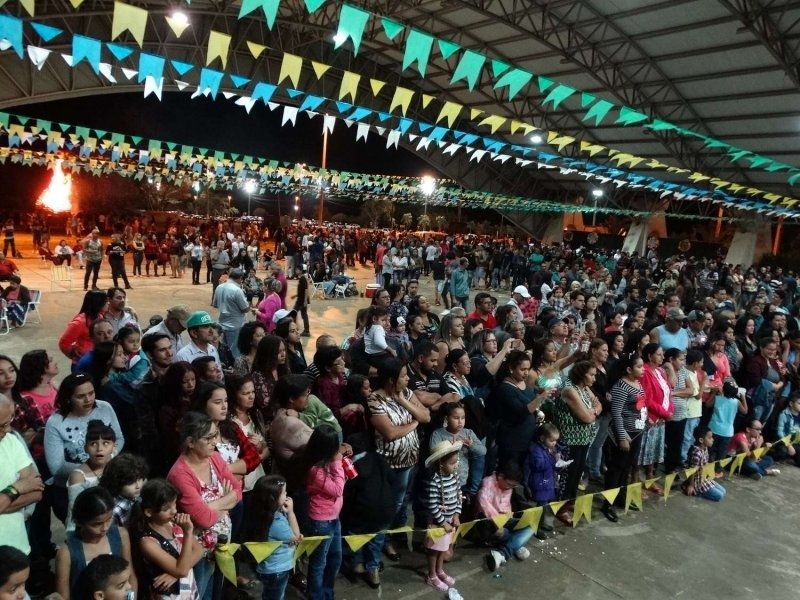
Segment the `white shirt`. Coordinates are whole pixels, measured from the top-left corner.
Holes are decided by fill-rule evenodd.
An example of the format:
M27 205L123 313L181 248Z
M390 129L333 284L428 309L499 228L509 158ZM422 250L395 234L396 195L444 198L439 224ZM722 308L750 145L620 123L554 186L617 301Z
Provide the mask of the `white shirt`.
M197 346L192 340L187 345L180 349L175 355L174 362L184 361L187 362L192 363L193 360L202 356L213 356L221 372L222 366L217 349L212 344L207 344L207 351L204 351Z
M165 319L155 326L147 330L143 335L144 337L158 333L167 335L172 340L174 353L173 362L178 360L175 356L187 343L182 334L174 335L167 327Z

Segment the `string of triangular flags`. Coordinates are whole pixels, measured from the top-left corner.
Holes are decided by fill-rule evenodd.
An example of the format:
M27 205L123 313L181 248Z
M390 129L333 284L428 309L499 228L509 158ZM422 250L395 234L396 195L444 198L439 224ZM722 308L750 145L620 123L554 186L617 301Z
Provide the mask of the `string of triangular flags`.
M632 483L627 486L580 495L573 499L572 527L576 528L582 519L591 524L593 501L597 499L613 504L624 488L625 496L624 511L627 515L632 505L640 510L644 509L642 491L663 480L663 501L667 502L679 472ZM529 526L535 533L538 529L545 507L538 506L514 513L506 513L487 518L461 523L455 532L453 542L457 543L480 521L491 521L499 528L503 527L515 514L519 517L514 529L519 530ZM401 528L366 534L346 535L341 537L354 553L379 534L423 534L435 541L445 535L444 528L431 528L423 530L415 530L407 526ZM747 453L741 453L708 463L702 467L701 475L703 479L714 479L717 466L721 469L728 468L728 479L741 472ZM236 570L233 556L240 546L236 544L227 544L216 550L215 557L223 575L232 583L236 584ZM281 542L245 542L244 545L258 563L263 561L281 546ZM293 568L299 558L312 553L327 536L315 536L302 539L295 548L293 559ZM546 508L556 515L570 500L560 500L549 503ZM800 432L786 436L777 442L786 445L800 442ZM698 467L682 469L683 479L689 479L697 473ZM754 459L759 460L767 451L766 446L753 450Z
M617 104L549 77L523 69L473 49L465 49L453 40L439 37L391 18L343 2L339 8L336 34L333 38L335 47L340 49L349 39L354 55L358 54L365 31L384 36L399 47L403 40L402 70L414 68L424 79L432 52L436 46L446 68L451 71L450 86L465 80L471 92L483 76L494 80L493 89L500 93L505 89L509 103L524 90L526 98L541 96L541 106L546 109L550 104L554 110L572 98L580 97L580 109L585 111L581 120L599 126L604 123L625 126L639 126L657 131L669 131L677 135L697 140L709 149L724 152L727 162L741 167L772 172L786 171L788 184L793 185L800 177L800 169L660 119L655 119L633 107ZM148 14L146 10L117 1L114 6L112 39L128 30L141 47ZM238 15L239 20L261 11L268 28L273 28L280 6L280 0L243 0ZM231 36L213 31L209 44L209 56L222 58L224 67ZM188 23L170 16L165 18L178 38L183 33ZM326 4L325 0L304 0L308 14L313 14ZM34 0L20 0L31 17L35 15ZM76 10L84 0L69 0Z

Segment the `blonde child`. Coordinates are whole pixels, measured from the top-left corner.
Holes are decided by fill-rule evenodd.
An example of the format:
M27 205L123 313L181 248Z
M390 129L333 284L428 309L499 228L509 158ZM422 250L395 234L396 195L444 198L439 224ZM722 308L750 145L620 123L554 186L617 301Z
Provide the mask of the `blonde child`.
M72 508L77 497L82 491L91 487L97 486L106 466L113 456L116 449L116 435L113 429L101 421L96 419L88 422L84 448L89 458L69 475L67 486L68 502L68 510L66 524L66 530L71 531L75 529L72 517Z
M193 569L196 563L203 558L203 548L193 534L194 527L189 515L177 512L176 503L179 493L171 484L161 478L146 482L141 491L141 499L134 508L130 521L132 547L140 577L140 589L149 591L144 596L154 600L191 600L197 597L198 591Z
M442 441L461 442L460 459L458 465L458 471L459 485L467 496L473 497L477 494L483 475L486 452L486 446L471 429L465 428L466 415L464 405L460 402L445 404L443 408L445 426L437 430L431 435L430 446L433 447Z
M253 490L253 501L250 506L247 531L252 533L257 541L281 542L279 547L256 567L256 572L262 584L262 600L283 600L292 569L294 547L303 539L293 508L293 502L286 492L286 480L278 475L268 475L260 478L255 484Z
M461 500L458 472L459 454L463 446L462 442L451 442L445 440L434 446L425 462L425 467L431 470L426 481L425 503L431 519L430 528L443 528L445 533L436 540L429 536L425 544L428 551L428 574L426 583L440 592L445 592L455 584L455 579L444 572L443 567L445 557L450 553L454 534L460 524Z

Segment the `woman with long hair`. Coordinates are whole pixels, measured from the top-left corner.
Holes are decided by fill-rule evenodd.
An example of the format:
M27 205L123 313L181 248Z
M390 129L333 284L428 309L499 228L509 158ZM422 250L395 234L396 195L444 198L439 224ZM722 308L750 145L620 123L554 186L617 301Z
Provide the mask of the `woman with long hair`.
M590 343L587 355L588 360L596 369L594 382L591 387L593 393L600 403L602 410L596 421L598 426L596 435L590 446L587 456L587 468L590 478L601 480L601 468L603 460L603 449L608 433L608 426L611 419L610 404L607 394L609 390L608 386L609 374L611 368L608 364L609 351L607 342L600 338L595 338Z
M181 451L177 441L178 424L180 420L188 411L196 396L197 380L196 372L190 363L183 361L177 361L168 367L162 380L157 405L157 427L160 439L163 445L162 459L159 465L151 465L158 474L165 474L172 465Z
M92 350L93 344L90 334L90 328L93 322L103 317L108 307L109 299L105 292L98 290L91 290L86 292L79 312L68 324L58 340L58 345L63 354L72 360L73 367L83 355Z
M276 325L274 333L285 341L287 356L287 363L291 373L300 374L304 373L308 367L302 344L300 340L299 329L294 317L290 315L278 321Z
M255 406L261 412L265 423L271 422L274 409L271 405L272 391L279 378L289 373L286 344L283 339L275 335L267 335L259 342L253 362L252 376L256 395Z
M15 400L17 404L14 426L17 431L22 434L30 448L35 460L43 458L43 432L46 422L55 410L55 402L58 391L52 380L58 375L58 365L54 357L47 350L31 350L23 355L20 362L16 387L19 392L19 398ZM5 358L0 355L0 362Z
M233 369L233 374L238 377L243 377L251 373L253 364L257 351L258 345L266 334L266 330L263 324L258 321L248 321L242 327L237 342L239 352L239 356L234 360Z
M664 350L657 343L648 343L642 350L641 355L644 365L641 383L644 389L648 415L648 422L643 437L641 450L638 464L645 468L647 480L653 478L658 465L664 461L665 437L665 422L673 415L674 405L672 399L672 391L662 366L664 359ZM663 489L659 484L653 483L649 489L658 494L662 493Z
M431 306L429 300L423 295L418 295L409 303L409 315L419 315L422 322L422 326L428 341L433 341L441 326L440 318L430 310Z
M467 350L463 339L464 329L464 318L451 314L447 314L442 318L438 339L436 343L439 354L438 369L441 373L443 371L446 358L450 351L457 349Z

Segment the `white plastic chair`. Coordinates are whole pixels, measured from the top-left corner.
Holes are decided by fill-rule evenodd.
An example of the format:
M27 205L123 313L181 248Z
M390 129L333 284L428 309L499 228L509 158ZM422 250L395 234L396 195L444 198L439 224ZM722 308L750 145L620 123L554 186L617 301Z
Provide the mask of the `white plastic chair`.
M314 292L312 298L319 296L323 299L325 299L325 295L324 286L323 282L314 282L313 284Z
M334 286L334 290L333 297L336 298L345 298L346 296L347 284L338 284Z
M7 313L6 304L5 300L0 299L0 335L4 335L9 334L11 329L10 324Z

